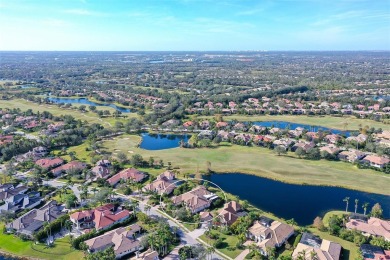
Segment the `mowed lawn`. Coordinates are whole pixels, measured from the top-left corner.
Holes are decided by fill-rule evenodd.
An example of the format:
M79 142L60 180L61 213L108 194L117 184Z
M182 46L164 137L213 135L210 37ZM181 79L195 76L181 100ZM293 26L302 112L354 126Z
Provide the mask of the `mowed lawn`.
M41 112L46 111L51 112L54 116L68 115L72 115L74 118L87 121L90 123L97 123L101 124L105 126L113 126L116 121L122 121L125 119L118 119L111 117L103 118L99 118L96 113L88 112L83 113L75 109L70 109L60 108L56 105L38 104L21 99L15 99L11 100L0 100L0 108L9 108L11 109L15 108L19 108L23 111L28 110L26 109L31 109L35 112L39 111ZM97 110L109 110L112 114L116 109L109 107L97 107ZM125 114L128 118L133 117L137 117L137 113L127 113ZM78 105L74 103L73 107L77 107Z
M343 162L335 162L323 160L317 161L313 161L296 158L294 154L290 152L289 156L277 156L273 151L266 148L254 147L248 147L229 144L215 148L205 148L193 149L177 148L162 150L151 151L138 148L136 146L141 140L141 136L129 135L125 135L111 140L107 140L102 143L104 148L112 152L122 151L130 156L135 153L141 154L147 160L150 156L157 160L162 159L166 165L170 161L174 167L180 167L181 173L194 173L198 168L200 172L206 172L207 161L211 162L211 167L213 171L220 172L238 172L251 174L298 184L305 184L340 186L375 193L390 195L390 176L373 170L363 169L359 169L355 166L351 164Z
M316 125L335 129L346 130L357 130L361 127L369 127L380 128L390 130L390 124L386 124L384 123L366 119L359 119L353 116L334 117L332 116L303 116L291 115L262 115L249 116L241 115L234 115L230 116L223 116L224 121L228 121L232 120L243 121L285 121L293 123L298 123L312 125ZM208 116L201 116L198 118L207 118L209 119L214 117Z
M69 238L67 237L57 240L52 248L47 248L44 244L34 245L32 241L23 241L13 235L8 235L1 232L0 235L0 251L3 251L20 256L30 257L42 259L70 260L79 259L83 259L83 252L72 249L69 242ZM0 223L0 230L2 230L4 225L3 223Z
M357 245L351 242L347 241L335 236L333 236L326 232L321 232L314 228L309 228L309 231L314 234L321 237L323 239L324 239L338 243L342 246L343 250L342 252L344 256L340 259L346 260L348 259L353 260L358 258L358 251L359 249Z

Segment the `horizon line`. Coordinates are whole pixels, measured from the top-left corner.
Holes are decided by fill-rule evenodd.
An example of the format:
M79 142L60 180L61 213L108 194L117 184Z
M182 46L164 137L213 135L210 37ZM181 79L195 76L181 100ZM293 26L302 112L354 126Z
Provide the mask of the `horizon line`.
M287 50L0 50L0 52L390 52L390 49L373 49L341 50L320 49L318 50L313 49L305 50L299 50L289 49L291 50L285 49Z

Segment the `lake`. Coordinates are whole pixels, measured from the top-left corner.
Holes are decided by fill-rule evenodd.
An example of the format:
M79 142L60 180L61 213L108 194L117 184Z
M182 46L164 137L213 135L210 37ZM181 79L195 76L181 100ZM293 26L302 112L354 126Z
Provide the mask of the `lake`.
M131 111L130 109L114 105L115 104L105 103L98 103L91 101L86 98L55 98L51 97L47 99L49 100L49 101L57 104L61 103L68 104L82 104L92 106L106 106L111 107L123 113L130 113Z
M5 255L0 254L0 260L17 260L17 258L13 258L8 256L3 256Z
M190 139L191 135L185 135L163 134L157 134L143 133L142 135L141 133L142 139L142 141L140 145L140 148L148 150L158 150L174 148L179 147L179 144L182 139L185 143L186 142Z
M256 125L270 128L271 127L275 127L284 129L288 128L292 130L296 129L297 127L301 127L309 131L317 132L320 130L325 131L329 131L334 134L343 134L349 137L351 133L348 131L344 131L336 129L333 129L321 126L310 125L304 124L294 123L283 121L262 121L260 122L255 122L252 124Z
M265 211L270 212L281 218L288 219L294 218L300 225L307 225L312 224L315 217L319 216L323 217L326 212L332 210L345 210L346 204L342 200L346 197L350 197L349 206L349 211L354 211L354 200L359 199L358 213L363 213L362 205L366 202L370 203L367 213L375 203L380 203L382 207L385 218L390 218L390 196L375 194L335 187L287 184L282 182L247 174L233 173L227 174L213 174L209 176L204 176L205 179L213 182L220 186L226 192L239 196L240 198L248 201L255 206Z

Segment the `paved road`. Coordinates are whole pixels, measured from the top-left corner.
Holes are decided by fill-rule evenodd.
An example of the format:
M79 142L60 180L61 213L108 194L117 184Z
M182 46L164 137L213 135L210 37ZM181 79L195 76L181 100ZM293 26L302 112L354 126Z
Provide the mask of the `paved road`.
M141 201L140 200L139 206L139 210L151 216L156 216L164 218L168 220L168 224L172 227L173 226L177 227L179 237L182 239L180 245L175 248L165 259L179 259L178 250L182 247L186 245L192 245L201 244L196 239L206 231L203 229L198 229L188 233L184 232L182 228L175 222L169 219L163 215L159 212L158 212L156 207L152 207L148 212L145 212L145 207L146 203ZM60 188L68 183L61 181L55 179L53 180L44 181L44 183L53 187ZM81 184L75 184L70 187L78 199L80 200L80 191L78 188ZM131 197L118 194L113 197L116 198L120 198L127 201L131 201ZM224 259L215 253L210 258L214 260L220 259ZM28 172L23 173L18 173L16 177L22 178L27 176ZM90 187L89 191L92 193Z
M157 211L156 207L152 207L147 214L150 216L155 216L162 217L168 220L168 224L171 226L174 226L178 228L178 235L179 235L181 239L181 243L167 256L163 259L179 259L178 250L182 247L186 245L194 245L199 244L201 243L195 239L199 237L199 236L203 234L205 230L203 229L198 230L200 231L195 232L196 230L192 232L188 233L184 232L180 226L175 222L169 219ZM139 209L143 212L146 213L144 208L145 208L146 203L141 201L140 201L139 205ZM215 260L219 259L223 259L223 258L215 253L211 256L211 259ZM128 200L130 199L126 196L119 196Z

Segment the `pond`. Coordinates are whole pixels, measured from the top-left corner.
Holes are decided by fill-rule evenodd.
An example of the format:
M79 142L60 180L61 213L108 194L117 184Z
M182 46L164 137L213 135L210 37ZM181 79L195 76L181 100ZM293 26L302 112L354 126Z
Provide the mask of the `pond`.
M0 253L0 260L17 260L17 258L13 258L9 256L3 255Z
M114 105L115 104L105 103L98 103L91 101L86 98L55 98L51 97L47 99L49 100L49 101L57 104L61 103L68 104L82 104L92 106L106 106L111 107L123 113L130 113L131 111L130 109Z
M301 127L309 131L317 132L320 130L325 131L329 131L334 134L343 134L347 136L350 136L351 132L349 131L344 131L336 129L333 129L321 126L310 125L304 124L294 123L283 121L263 121L259 122L255 122L252 124L265 127L275 127L284 129L288 128L292 130L296 129L297 127Z
M185 135L163 134L157 134L143 133L142 135L141 133L142 139L142 141L140 145L140 148L148 150L161 150L166 149L175 148L180 146L180 141L188 142L189 138L190 140L191 135Z
M208 176L204 176L204 178L217 184L226 192L239 196L240 198L248 201L255 206L265 211L270 212L281 218L288 219L294 218L300 225L307 225L312 224L315 217L320 215L322 218L325 213L331 210L345 210L346 204L342 201L346 197L350 197L349 204L349 212L354 210L355 199L359 200L357 211L359 213L363 213L362 205L366 202L370 204L367 211L368 213L375 203L379 203L382 207L385 218L390 218L390 196L375 194L335 187L287 184L282 182L247 174L233 173L227 174L213 174Z

